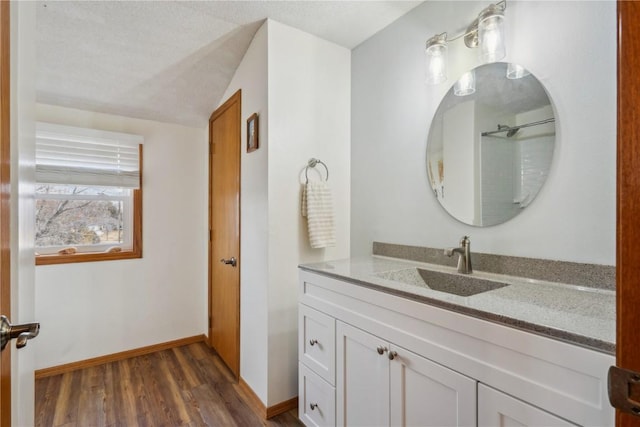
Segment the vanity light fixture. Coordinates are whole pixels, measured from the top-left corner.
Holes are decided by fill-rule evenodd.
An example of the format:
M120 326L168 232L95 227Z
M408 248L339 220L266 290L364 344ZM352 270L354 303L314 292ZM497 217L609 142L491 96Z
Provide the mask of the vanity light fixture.
M478 36L478 42L480 49L480 58L483 63L487 63L496 62L505 57L506 51L504 41L504 9L507 7L505 2L504 7L493 4L484 9L478 16L477 30Z
M476 87L475 70L471 70L462 75L458 81L454 85L453 91L455 96L466 96L475 93Z
M426 83L433 85L441 83L445 81L447 77L446 73L447 61L447 46L446 33L441 33L443 34L436 35L427 40L425 53L426 67Z
M506 8L506 0L502 0L483 9L478 16L468 27L465 33L449 39L446 32L434 36L426 41L426 83L434 85L444 82L446 78L447 43L464 37L465 45L469 48L480 47L480 60L484 63L496 62L504 58L506 54L504 39L504 12Z
M506 75L507 78L513 80L522 78L531 74L529 71L520 65L511 63L508 63Z

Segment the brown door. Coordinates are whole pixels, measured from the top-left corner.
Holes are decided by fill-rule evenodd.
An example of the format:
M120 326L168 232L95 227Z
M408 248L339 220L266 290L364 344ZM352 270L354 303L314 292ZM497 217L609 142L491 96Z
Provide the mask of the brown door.
M9 317L10 299L10 269L9 212L9 175L10 119L9 108L10 102L10 86L9 82L10 58L9 51L10 47L9 38L10 33L9 24L9 1L1 1L0 6L0 313ZM7 427L11 425L11 381L10 348L6 348L0 355L0 427Z
M617 366L623 368L640 372L640 250L638 246L640 238L640 40L638 33L640 26L640 2L618 0L618 7L618 128L617 145L618 149L617 184ZM635 416L617 411L616 426L640 426L640 418Z
M211 115L209 127L210 137L210 208L209 279L210 294L209 311L210 318L209 335L210 343L237 378L239 378L240 276L239 270L240 240L240 157L241 139L240 134L241 94L239 90Z

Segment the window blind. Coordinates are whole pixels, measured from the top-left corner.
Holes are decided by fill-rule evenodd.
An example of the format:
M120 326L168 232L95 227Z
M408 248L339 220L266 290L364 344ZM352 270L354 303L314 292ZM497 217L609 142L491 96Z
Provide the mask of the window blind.
M36 126L36 179L37 183L119 187L130 188L140 188L140 146L143 142L143 136L136 135L38 122Z

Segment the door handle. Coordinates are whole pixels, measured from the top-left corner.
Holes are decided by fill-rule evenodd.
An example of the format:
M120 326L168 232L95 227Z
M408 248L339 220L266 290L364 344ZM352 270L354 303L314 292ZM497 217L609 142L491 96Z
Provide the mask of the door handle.
M640 416L640 373L625 369L615 366L611 366L608 372L608 391L610 404L619 410L636 416Z
M220 262L225 264L227 265L231 265L232 267L236 267L237 263L237 261L235 257L231 257L230 259L223 259L225 258L220 259Z
M16 347L19 348L26 346L28 340L34 338L39 334L40 325L38 322L12 325L6 316L0 314L0 350L3 350L11 339L17 339L16 343Z

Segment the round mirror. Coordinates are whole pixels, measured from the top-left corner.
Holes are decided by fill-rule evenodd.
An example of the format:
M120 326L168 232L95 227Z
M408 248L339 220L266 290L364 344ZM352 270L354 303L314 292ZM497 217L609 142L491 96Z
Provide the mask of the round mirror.
M444 209L457 220L473 226L489 226L502 223L514 217L531 203L543 185L551 166L555 143L555 114L549 98L542 84L522 66L505 63L492 63L480 66L462 76L447 93L436 111L428 137L427 158L428 177L434 194Z

